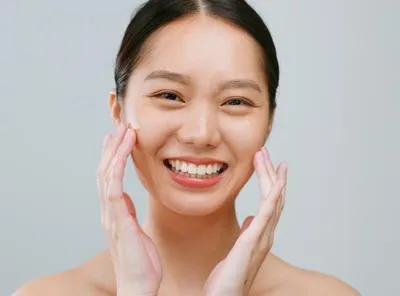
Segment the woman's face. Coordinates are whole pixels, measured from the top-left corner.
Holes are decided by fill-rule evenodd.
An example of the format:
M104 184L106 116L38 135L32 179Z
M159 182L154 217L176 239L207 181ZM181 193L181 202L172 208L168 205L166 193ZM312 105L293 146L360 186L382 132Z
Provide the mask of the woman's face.
M125 119L129 122L136 121L139 126L138 134L138 144L132 153L139 176L151 196L173 211L188 215L207 215L232 202L253 172L253 159L255 152L263 146L268 133L269 119L268 93L265 75L263 71L260 48L256 42L243 31L224 21L209 17L199 15L176 21L157 31L147 41L141 61L129 79L124 108Z

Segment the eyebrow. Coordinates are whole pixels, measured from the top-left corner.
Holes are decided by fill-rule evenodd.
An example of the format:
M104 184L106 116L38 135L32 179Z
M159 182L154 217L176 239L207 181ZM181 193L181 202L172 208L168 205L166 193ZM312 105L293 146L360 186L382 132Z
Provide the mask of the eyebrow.
M164 70L159 70L151 73L145 78L145 81L149 80L158 79L163 79L173 81L187 86L190 82L190 78L184 75ZM243 80L237 79L233 80L223 81L220 85L218 89L219 92L224 91L222 90L232 89L249 88L261 93L262 91L259 85L255 81L247 79Z
M150 80L157 79L161 79L170 80L181 84L188 85L190 79L184 75L168 71L163 70L159 70L151 73L145 78L145 81Z
M255 81L251 80L231 80L223 82L219 88L219 91L222 91L228 89L232 89L249 88L261 93L262 92L260 87Z

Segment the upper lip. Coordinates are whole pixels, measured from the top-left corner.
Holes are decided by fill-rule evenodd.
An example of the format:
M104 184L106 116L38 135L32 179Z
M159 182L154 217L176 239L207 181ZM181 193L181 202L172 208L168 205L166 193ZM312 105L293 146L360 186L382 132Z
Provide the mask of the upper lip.
M179 160L198 165L215 164L221 164L225 165L227 164L223 161L217 159L211 158L204 158L189 156L182 156L180 157L176 157L166 158L169 160Z

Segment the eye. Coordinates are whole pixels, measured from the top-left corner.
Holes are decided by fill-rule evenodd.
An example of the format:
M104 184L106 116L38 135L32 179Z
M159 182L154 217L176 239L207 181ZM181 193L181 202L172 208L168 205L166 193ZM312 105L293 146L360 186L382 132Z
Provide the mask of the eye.
M171 101L182 101L178 95L172 92L168 91L165 91L155 94L155 97L162 98L160 99L165 99Z
M246 100L241 98L233 98L229 100L224 104L228 105L239 106L252 106L252 104Z

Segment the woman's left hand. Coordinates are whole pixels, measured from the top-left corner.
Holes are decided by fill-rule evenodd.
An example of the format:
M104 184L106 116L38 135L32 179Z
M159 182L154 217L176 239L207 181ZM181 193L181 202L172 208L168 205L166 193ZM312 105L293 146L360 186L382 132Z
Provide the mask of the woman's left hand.
M273 165L266 149L263 149L255 154L254 165L258 178L262 198L259 210L256 216L247 217L243 224L240 235L235 244L225 259L214 268L206 282L204 290L204 296L243 296L248 295L252 284L266 256L272 248L274 237L274 232L284 205L285 193L287 177L287 165L282 163L275 169Z

